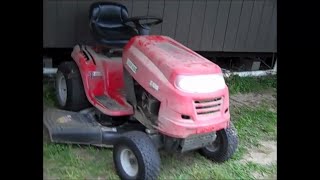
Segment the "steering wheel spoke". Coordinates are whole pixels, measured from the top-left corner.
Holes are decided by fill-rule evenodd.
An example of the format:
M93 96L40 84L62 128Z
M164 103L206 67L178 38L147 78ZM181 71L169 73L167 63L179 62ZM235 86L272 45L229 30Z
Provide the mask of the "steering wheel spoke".
M144 28L156 25L161 23L162 21L162 19L157 17L151 16L139 16L135 17L129 18L124 21L124 25L125 24L132 27L133 26L129 24L135 23L133 24L137 27L139 27L140 26Z

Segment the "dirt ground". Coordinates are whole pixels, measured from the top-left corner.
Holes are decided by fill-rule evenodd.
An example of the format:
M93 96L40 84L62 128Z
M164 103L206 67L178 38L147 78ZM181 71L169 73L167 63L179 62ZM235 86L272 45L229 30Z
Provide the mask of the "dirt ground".
M277 108L277 104L276 93L271 91L265 91L267 92L259 93L238 94L231 96L230 97L230 105L234 107L246 106L251 107L256 107L264 103L271 105L270 110L276 112ZM243 163L250 162L252 162L264 165L272 164L272 163L276 164L277 162L277 142L275 141L261 141L259 142L260 146L255 148L249 149L248 153L243 157ZM259 174L254 172L253 175L256 179L277 179L277 176L275 175L272 177L266 177L262 174Z
M254 93L240 94L231 95L230 98L230 105L234 107L245 106L253 107L257 107L264 103L271 105L272 105L273 111L277 112L276 111L277 102L276 95L277 97L276 92L270 90L260 93Z

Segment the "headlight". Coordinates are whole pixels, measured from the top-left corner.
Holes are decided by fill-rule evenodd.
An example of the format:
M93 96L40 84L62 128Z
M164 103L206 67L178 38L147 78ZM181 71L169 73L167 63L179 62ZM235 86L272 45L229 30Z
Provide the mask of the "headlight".
M192 93L207 93L214 92L221 89L225 88L226 84L224 78L222 74L211 74L209 75L178 75L175 82L177 88L185 92Z

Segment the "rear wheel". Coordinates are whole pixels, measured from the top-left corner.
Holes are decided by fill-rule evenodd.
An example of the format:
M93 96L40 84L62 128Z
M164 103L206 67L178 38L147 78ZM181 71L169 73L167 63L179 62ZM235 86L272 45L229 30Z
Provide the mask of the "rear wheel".
M116 168L116 170L121 179L134 180L138 179L140 180L153 179L157 179L158 175L160 171L160 157L157 149L150 138L144 133L139 131L130 131L132 132L125 133L121 139L115 144L113 151L113 155L114 161Z
M236 130L232 123L230 123L230 127L218 131L217 134L216 140L210 145L203 148L199 150L200 154L215 162L222 162L226 161L232 157L236 150L238 145L238 138Z
M67 61L60 64L56 75L56 99L57 97L59 107L66 110L78 111L86 108L90 107L90 104L87 99L84 89L81 77L80 72L75 62L71 61Z

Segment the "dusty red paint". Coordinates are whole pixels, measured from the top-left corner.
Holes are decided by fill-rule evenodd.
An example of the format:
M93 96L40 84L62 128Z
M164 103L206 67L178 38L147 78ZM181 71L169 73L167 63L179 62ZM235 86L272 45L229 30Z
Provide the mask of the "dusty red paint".
M133 115L133 110L132 106L127 103L124 96L121 92L123 92L124 85L123 80L123 68L121 60L117 61L105 58L101 56L95 56L93 57L96 64L91 60L87 61L82 54L80 49L76 46L72 52L72 56L75 61L80 69L81 74L83 81L85 91L88 99L90 103L96 107L101 111L106 114L112 116ZM112 110L105 107L97 101L95 97L105 95L112 98L122 105L123 109ZM90 75L93 72L101 72L102 76L92 78Z
M138 67L137 72L134 74L126 64L125 67L141 86L161 102L160 110L158 120L159 121L158 130L164 134L175 137L184 138L192 134L197 134L220 130L228 126L230 119L230 113L225 111L229 106L229 100L228 87L213 93L199 94L192 94L183 92L179 90L174 86L174 82L177 75L189 75L212 74L221 74L222 72L220 67L179 43L169 37L163 36L135 36L125 48L123 56L123 63L125 64L128 58ZM219 112L205 115L197 115L197 113L194 101L201 100L210 100L221 96L222 100L221 106L207 110L215 110L218 108ZM155 82L159 87L158 91L150 87L150 81ZM191 117L191 120L182 119L181 115L187 115Z
M85 90L88 98L91 103L107 115L116 116L129 115L133 115L133 109L126 101L124 95L120 92L124 90L123 71L123 66L142 87L161 102L158 119L158 126L155 127L162 133L173 137L184 138L190 135L215 131L225 128L229 125L230 117L229 111L225 112L229 105L229 95L227 86L223 89L212 93L196 94L183 92L177 89L174 84L177 75L221 74L222 72L220 67L169 37L152 35L153 36L136 36L132 38L124 48L122 60L118 61L113 60L100 56L94 56L96 65L91 60L87 61L83 57L79 48L75 47L72 56L80 68ZM95 97L103 94L111 97L124 107L124 110L111 110L104 107L96 101ZM196 109L196 107L205 107L209 105L217 104L217 102L210 102L196 103L194 101L211 100L216 98L223 98L219 102L220 106L213 107L205 109ZM103 76L101 77L90 78L91 71L97 71L102 72ZM138 68L135 73L128 67L127 63L128 59ZM219 111L209 114L196 114L202 112L217 110ZM151 87L150 80L160 88L157 90ZM190 116L190 119L183 119L180 115L185 115Z

